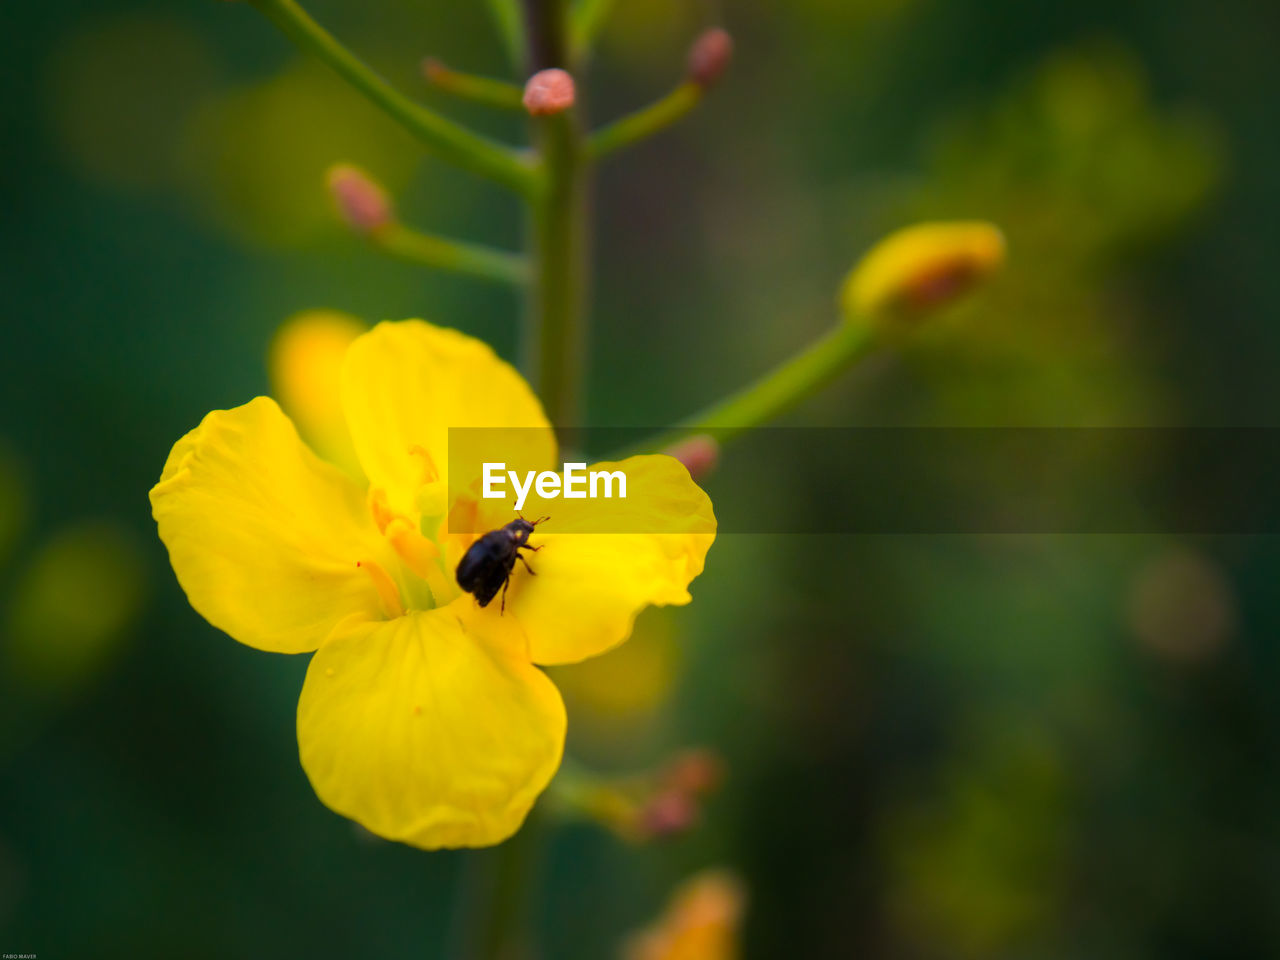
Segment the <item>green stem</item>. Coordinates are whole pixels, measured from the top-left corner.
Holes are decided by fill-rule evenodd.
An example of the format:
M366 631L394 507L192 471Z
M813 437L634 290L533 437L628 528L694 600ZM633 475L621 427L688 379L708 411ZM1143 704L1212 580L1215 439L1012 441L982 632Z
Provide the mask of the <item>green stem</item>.
M397 91L319 25L293 0L250 0L254 5L300 48L315 55L445 160L467 170L494 180L522 194L531 194L536 184L536 175L516 151L481 136L414 102Z
M662 451L683 438L696 433L709 433L722 443L754 427L768 423L827 385L859 359L866 355L879 342L873 333L873 326L866 323L842 323L827 334L744 389L683 420L671 430L647 441L627 453Z
M531 274L527 290L527 319L525 364L541 394L546 411L554 424L577 426L585 355L587 187L583 145L574 110L562 114L533 118L540 166L535 170L535 190L529 193L529 258ZM487 914L479 919L478 960L521 960L530 954L527 939L527 898L532 884L532 863L539 832L539 814L536 810L517 834L499 848ZM528 66L533 70L564 66L569 31L564 0L524 0Z
M542 158L545 180L543 189L531 204L530 233L533 261L533 281L530 291L526 360L552 424L561 427L580 426L586 340L587 182L581 136L572 112L535 119L537 145Z
M522 99L523 89L509 82L455 70L436 60L430 59L424 63L424 78L434 87L455 96L476 103L500 109L518 111L523 109Z
M457 956L462 960L528 960L532 953L528 948L529 906L527 896L540 852L540 812L535 809L519 832L495 848L468 853L461 901L458 905L466 925L454 935Z
M517 0L488 0L487 5L503 44L504 49L513 67L520 67L525 47L523 23Z
M530 73L549 68L568 68L569 42L569 16L567 0L522 0L525 11L525 34L527 53L527 66Z
M572 12L571 35L572 56L575 62L581 62L586 59L594 45L597 36L607 19L614 5L614 0L578 0Z
M370 240L377 248L406 261L436 269L446 270L487 280L520 286L527 282L529 275L528 265L521 255L493 249L488 247L420 232L394 222L377 229L370 234Z
M670 126L689 113L702 100L704 88L693 81L686 81L659 100L647 107L614 121L591 134L588 140L588 152L591 160L597 160L651 136Z

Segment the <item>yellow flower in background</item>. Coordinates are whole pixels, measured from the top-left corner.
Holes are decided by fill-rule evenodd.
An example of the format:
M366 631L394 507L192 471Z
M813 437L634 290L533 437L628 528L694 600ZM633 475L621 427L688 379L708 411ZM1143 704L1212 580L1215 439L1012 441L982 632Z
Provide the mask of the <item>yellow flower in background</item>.
M82 520L64 526L39 545L16 580L7 604L0 611L0 676L17 683L19 697L65 696L79 691L117 657L130 639L130 630L144 606L148 590L145 560L136 536L127 528L111 520Z
M29 509L22 470L16 455L12 453L4 442L0 439L0 562L6 560L9 552L16 542L23 528Z
M623 960L736 960L740 955L739 934L746 898L742 884L735 875L722 870L708 870L694 876L676 891L664 914L654 925L631 938L622 952Z
M363 477L341 409L340 384L342 363L349 345L369 327L360 319L341 311L318 309L300 312L288 318L276 332L269 349L269 369L272 392L297 428L304 441L325 459L343 468L356 477Z
M644 744L643 732L658 721L681 673L684 644L679 625L665 610L651 609L639 618L627 643L603 656L554 670L553 676L571 709L589 722L575 730L578 751L593 751L617 764L619 750L628 750Z
M455 584L454 569L478 534L449 532L445 514L476 516L495 528L512 519L510 504L448 496L448 432L451 427L509 427L523 441L507 457L510 464L550 470L558 465L555 437L535 396L518 373L478 340L418 321L381 324L349 344L341 369L341 405L368 489L309 450L276 402L263 396L230 411L214 411L175 445L151 494L154 515L178 579L194 608L215 626L251 647L285 653L314 652L297 710L301 762L320 800L378 835L427 848L490 845L513 834L560 764L566 720L559 692L538 666L585 660L624 641L644 606L689 602L688 584L700 573L716 527L710 502L677 461L665 456L632 457L622 464L633 484L656 495L608 502L607 510L661 533L589 533L590 501L557 502L552 518L532 535L534 577L517 564L504 602L481 607Z

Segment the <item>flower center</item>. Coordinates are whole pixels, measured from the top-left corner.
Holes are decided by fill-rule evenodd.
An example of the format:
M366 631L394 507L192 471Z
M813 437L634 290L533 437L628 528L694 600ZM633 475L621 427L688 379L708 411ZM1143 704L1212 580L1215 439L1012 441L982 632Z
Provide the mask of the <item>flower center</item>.
M430 609L447 603L460 593L445 568L445 559L439 544L422 533L423 528L431 529L431 523L418 524L411 518L397 512L391 507L385 489L375 488L369 492L369 509L376 526L393 550L399 562L394 570L385 570L373 560L362 560L360 565L371 574L388 615L393 618L402 615L406 609ZM435 486L443 487L429 456L422 450L425 461L423 490ZM424 511L424 522L435 518ZM443 504L438 509L443 513Z

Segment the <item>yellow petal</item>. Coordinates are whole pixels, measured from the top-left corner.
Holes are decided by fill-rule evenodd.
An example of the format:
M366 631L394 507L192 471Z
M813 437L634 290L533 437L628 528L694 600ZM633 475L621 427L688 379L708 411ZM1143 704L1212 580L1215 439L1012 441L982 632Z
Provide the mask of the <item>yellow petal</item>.
M158 484L150 492L153 512L176 574L193 607L211 623L246 645L278 652L303 652L317 648L336 624L348 617L379 618L383 613L374 581L355 564L372 559L392 568L395 562L370 519L363 493L344 473L317 458L304 444L274 401L261 397L235 409L209 413L197 428L176 442Z
M389 623L357 626L329 641L312 660L298 708L298 736L302 764L319 798L335 811L354 820L376 834L424 848L487 846L513 835L559 766L567 723L558 690L542 672L512 651L470 637L448 609L412 613Z
M401 515L416 516L415 495L425 482L446 478L448 467L448 430L452 427L533 428L501 431L526 450L513 460L532 461L542 470L553 465L556 442L540 404L522 377L482 342L458 332L413 320L382 323L355 341L348 351L343 371L342 402L360 462L373 487L385 489L392 508Z
M340 401L340 375L344 356L351 342L369 328L354 316L334 310L307 310L294 315L285 321L276 332L270 348L269 359L272 393L310 446L327 460L362 480Z
M533 662L550 665L576 662L609 650L626 639L639 612L647 606L689 603L688 584L702 572L705 557L715 537L716 523L710 500L679 462L668 456L642 456L615 463L594 464L589 470L622 470L628 479L628 498L572 500L556 499L528 501L524 515L551 517L537 528L529 543L539 550L523 553L534 575L517 562L510 581L504 611L498 598L482 610L468 594L453 602L466 623L476 630L512 643L526 642Z

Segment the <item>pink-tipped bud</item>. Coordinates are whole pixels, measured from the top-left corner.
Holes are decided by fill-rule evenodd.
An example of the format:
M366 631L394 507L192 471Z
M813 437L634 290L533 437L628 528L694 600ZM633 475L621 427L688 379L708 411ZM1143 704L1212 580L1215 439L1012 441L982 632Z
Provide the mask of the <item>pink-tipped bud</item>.
M391 223L395 217L390 200L384 189L360 168L347 164L339 164L330 168L327 175L328 186L343 219L355 230L361 233L371 233Z
M434 84L448 77L452 71L441 61L434 57L427 57L422 62L421 67L422 73L427 82Z
M659 793L649 800L641 812L639 819L639 828L644 838L654 839L670 837L686 832L698 823L700 815L699 805L691 795L677 790L672 790Z
M726 766L720 756L709 750L700 748L687 750L673 757L662 772L662 781L668 790L692 796L701 796L716 790L724 779Z
M532 76L526 84L523 96L523 105L532 116L544 116L558 114L572 107L575 102L575 86L572 76L562 69L553 68L540 71Z
M712 473L718 464L720 449L718 442L711 436L704 434L698 434L678 442L667 448L664 452L681 462L687 468L693 480L700 480Z
M733 43L731 36L722 28L713 28L704 32L696 39L689 52L687 69L689 79L704 89L711 87L720 78L727 68L732 57Z

